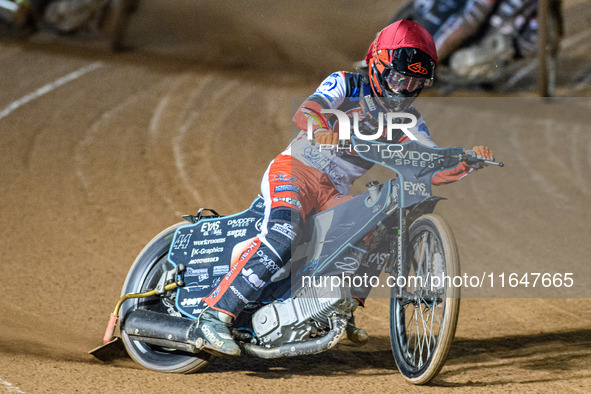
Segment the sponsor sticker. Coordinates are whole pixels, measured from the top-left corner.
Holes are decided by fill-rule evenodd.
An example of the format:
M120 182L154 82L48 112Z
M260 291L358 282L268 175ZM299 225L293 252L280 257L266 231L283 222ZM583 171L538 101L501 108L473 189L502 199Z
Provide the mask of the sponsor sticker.
M191 259L188 264L189 265L199 264L214 263L218 261L219 261L219 257L207 257L209 258L195 259Z
M201 302L201 298L184 298L180 304L182 306L194 306Z
M345 257L342 262L335 262L335 266L340 269L344 271L356 271L360 264L357 260L351 257Z
M302 210L302 206L299 200L294 199L290 197L283 197L279 198L275 197L274 199L273 197L273 202L276 202L283 201L298 208L298 209Z
M185 249L189 245L191 236L192 236L192 232L187 234L178 234L177 238L172 248L176 250L181 249Z
M201 226L200 231L201 231L203 235L207 236L211 234L218 236L222 235L222 231L220 228L220 221L218 220L219 221L209 222L204 222Z
M427 68L423 67L419 61L408 66L408 69L416 73L423 74L427 74L428 72Z
M427 192L427 188L424 183L418 182L404 181L404 190L408 192L409 195L416 195L418 194L425 197L429 197L431 195Z
M234 295L240 299L243 303L248 304L249 302L244 295L240 292L232 285L231 284L230 289Z
M232 227L232 228L241 227L245 227L251 224L256 219L253 217L248 217L250 218L231 219L227 221L228 225Z
M254 273L252 269L249 269L243 268L241 272L243 278L249 286L256 290L260 289L261 288L265 285L265 282L259 278L257 274Z
M246 235L247 229L238 229L236 230L231 230L227 232L227 236L230 237L238 238L245 237Z
M201 282L208 279L209 277L208 269L206 268L201 268L197 269L192 267L187 267L185 275L188 276L196 276L198 277L198 281Z
M221 276L225 275L229 272L230 266L228 265L220 265L218 266L214 266L213 269L213 276Z
M195 246L205 246L213 244L225 243L226 242L226 238L218 238L214 239L205 239L194 241L193 244Z
M293 241L297 235L293 230L293 227L291 223L282 223L284 224L275 223L271 229L271 230L283 235Z
M281 268L261 250L257 250L256 254L259 258L259 262L263 264L267 269L269 272L274 273L276 272Z
M300 193L300 191L299 187L291 184L287 184L283 185L279 185L274 188L274 191L277 193L289 191L291 191L296 193Z
M277 174L270 180L273 182L293 182L297 181L297 178L290 176L292 175L281 174Z
M224 248L222 247L214 247L212 248L205 248L197 249L199 248L194 248L191 253L191 257L193 257L196 255L207 255L215 253L219 253L223 252Z

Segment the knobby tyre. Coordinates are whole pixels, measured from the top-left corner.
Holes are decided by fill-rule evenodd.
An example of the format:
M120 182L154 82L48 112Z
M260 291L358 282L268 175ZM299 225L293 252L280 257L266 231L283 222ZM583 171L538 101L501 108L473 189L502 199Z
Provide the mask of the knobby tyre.
M454 236L447 222L440 216L434 214L422 215L409 227L405 271L400 274L408 278L406 286L401 288L392 288L390 303L390 336L392 349L396 364L402 375L411 383L419 385L428 383L437 376L446 361L455 333L459 311L460 299L460 289L447 282L444 286L431 278L435 276L452 278L460 274L459 256Z
M191 373L205 366L211 356L206 353L192 354L172 349L165 348L130 339L124 331L126 316L132 311L139 308L179 316L181 316L175 306L176 289L161 296L157 295L141 299L131 299L124 302L120 312L121 320L121 334L123 342L128 353L134 361L148 369L160 372L177 373ZM168 228L155 237L139 254L129 272L123 287L122 294L137 293L153 290L157 285L162 274L174 266L166 259L175 231L184 223L179 223Z

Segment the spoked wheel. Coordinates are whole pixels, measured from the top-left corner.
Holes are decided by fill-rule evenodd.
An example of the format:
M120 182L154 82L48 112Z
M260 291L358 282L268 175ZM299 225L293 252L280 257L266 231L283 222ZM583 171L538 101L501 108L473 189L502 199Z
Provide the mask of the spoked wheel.
M407 278L405 287L392 289L390 304L390 338L396 364L404 377L413 384L427 384L438 374L445 362L454 337L459 311L459 288L448 282L437 281L434 277L453 277L460 274L459 257L455 240L449 225L439 215L429 214L421 217L411 224L409 231L406 259L406 271L401 274Z
M120 311L121 321L121 334L125 348L134 361L147 368L159 372L182 373L191 373L205 366L211 356L206 353L193 354L149 344L139 341L130 339L124 330L126 317L128 313L136 309L142 309L179 316L180 312L175 308L176 289L161 296L160 295L139 299L132 299L125 301ZM130 270L123 288L122 294L137 293L153 290L164 272L173 268L172 264L166 259L175 231L183 223L179 223L166 229L152 240L139 255Z

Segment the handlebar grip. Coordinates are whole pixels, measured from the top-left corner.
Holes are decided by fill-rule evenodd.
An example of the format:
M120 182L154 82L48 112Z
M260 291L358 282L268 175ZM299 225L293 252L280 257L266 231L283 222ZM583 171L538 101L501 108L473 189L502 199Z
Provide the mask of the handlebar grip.
M496 165L494 166L504 167L504 163L503 162L499 162L487 160L483 160L483 164L484 163L488 165Z
M492 165L502 167L504 167L504 163L491 160L480 159L476 157L473 153L469 153L467 152L460 156L460 160L465 162L469 164L483 163L487 165Z

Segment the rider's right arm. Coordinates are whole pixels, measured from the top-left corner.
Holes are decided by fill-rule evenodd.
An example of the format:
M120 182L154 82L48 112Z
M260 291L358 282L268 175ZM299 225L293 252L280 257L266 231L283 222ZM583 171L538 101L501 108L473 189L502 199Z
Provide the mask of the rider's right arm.
M321 113L321 109L337 109L343 102L348 93L347 84L344 71L339 71L330 75L323 81L312 95L308 97L304 103L299 108L294 116L293 120L296 126L301 130L307 130L308 126L308 119L311 119L312 125L314 132L318 130L328 130L329 128L326 115Z

